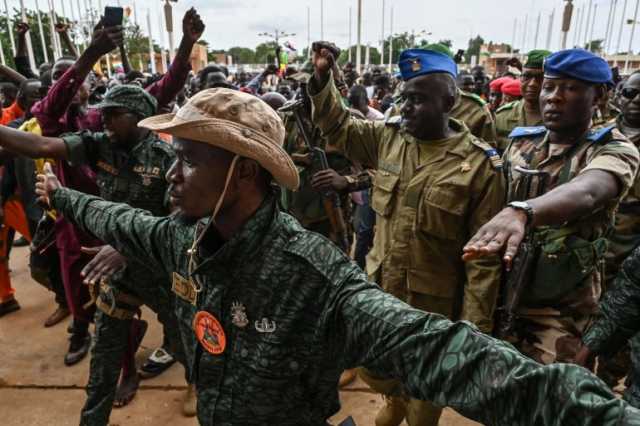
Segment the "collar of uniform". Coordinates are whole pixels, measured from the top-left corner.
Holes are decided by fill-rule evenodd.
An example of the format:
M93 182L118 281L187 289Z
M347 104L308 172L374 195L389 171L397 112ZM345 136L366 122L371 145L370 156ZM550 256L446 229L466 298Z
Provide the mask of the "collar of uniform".
M196 258L197 265L193 271L194 274L209 264L213 262L226 265L226 269L231 269L235 265L242 264L246 257L254 253L259 246L263 244L270 235L274 235L270 231L271 226L277 222L277 217L279 213L276 207L276 199L274 195L270 194L265 199L256 212L232 238L223 244L214 254L209 256L205 255L204 259L200 260L200 255L204 254L202 248L198 248L198 254ZM200 232L210 219L202 219L196 226L196 232Z
M403 135L406 142L432 146L440 146L447 145L454 140L453 147L449 147L448 151L455 151L459 147L460 143L467 135L470 132L464 123L453 118L449 118L449 128L455 131L454 135L447 138L432 140L428 140L420 139L409 134L403 127L402 130Z
M149 130L147 136L142 139L135 144L132 148L130 152L132 153L135 152L143 147L149 142L153 140L158 139L158 137L154 132L150 131Z

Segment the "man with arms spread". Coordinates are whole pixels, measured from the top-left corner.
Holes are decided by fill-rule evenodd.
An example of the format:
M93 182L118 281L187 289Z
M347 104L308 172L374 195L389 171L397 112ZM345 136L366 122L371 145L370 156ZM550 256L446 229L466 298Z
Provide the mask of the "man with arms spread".
M521 84L522 99L517 101L506 104L497 109L495 119L497 138L497 148L502 152L506 150L509 140L508 136L515 127L525 127L538 126L542 124L542 116L540 110L539 98L543 77L543 66L544 58L552 53L545 50L532 50L528 55L523 68L523 72L520 78Z
M363 365L383 377L399 379L412 397L432 401L441 406L450 405L463 414L488 425L563 424L579 418L582 425L640 425L640 412L617 399L600 381L584 369L570 365L541 366L517 353L510 345L484 335L467 322L452 323L438 315L413 309L366 280L364 274L336 247L320 235L304 230L292 217L280 211L270 185L271 175L283 187L294 189L299 182L295 167L283 149L284 129L277 114L253 95L215 88L195 95L177 114L149 118L140 125L173 135L177 159L168 174L171 203L178 209L175 216L158 218L126 205L109 202L62 187L50 170L39 177L38 192L46 202L84 229L130 257L174 276L177 311L186 352L198 386L198 414L201 425L326 425L326 420L339 409L337 383L341 370Z
M370 279L381 285L384 290L419 309L444 315L452 319L466 319L472 321L483 331L490 332L500 277L500 259L496 256L466 265L459 258L463 245L476 230L500 210L503 203L504 191L501 174L496 170L501 160L489 145L473 136L465 125L449 116L457 99L456 64L449 56L432 50L412 49L402 52L399 64L404 81L402 114L384 122L353 120L342 104L329 70L333 57L326 48L315 54L315 73L308 86L313 104L313 120L329 141L349 158L375 170L371 205L376 214L376 230L373 248L367 258L367 270ZM398 425L406 415L409 425L437 424L441 410L424 401L406 400L397 382L378 382L376 377L363 371L363 378L378 391L388 396L387 403L376 419L378 425Z
M495 255L504 249L504 260L510 270L526 229L534 229L533 242L539 249L533 257L533 272L527 275L530 279L523 288L514 328L510 340L522 351L541 363L572 362L580 345L580 340L590 318L597 310L602 278L600 271L606 249L606 236L618 204L633 184L638 168L638 149L619 132L611 127L590 132L592 109L611 81L611 71L604 60L584 50L572 49L554 53L545 60L540 106L545 126L517 128L511 133L512 141L504 156L510 204L481 228L466 246L464 258L469 261L488 255ZM532 170L543 174L531 180Z

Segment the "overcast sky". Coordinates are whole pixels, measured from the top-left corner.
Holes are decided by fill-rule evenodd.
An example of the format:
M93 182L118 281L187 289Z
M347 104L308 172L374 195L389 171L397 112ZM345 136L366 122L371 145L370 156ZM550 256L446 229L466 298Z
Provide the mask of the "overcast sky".
M414 31L432 32L429 40L452 39L456 48L465 48L470 36L479 34L487 41L512 43L514 20L518 18L515 46L527 50L533 49L538 17L541 12L541 21L537 47L545 48L550 13L556 8L551 43L552 50L559 48L563 0L386 0L384 34L390 33L390 11L393 6L393 32ZM235 46L254 47L265 39L257 34L266 31L272 32L276 29L297 34L287 39L300 49L307 45L307 7L311 13L311 41L321 38L321 0L180 0L175 4L174 22L178 30L182 14L191 6L195 6L203 17L207 27L203 38L214 48L227 48ZM349 8L352 7L352 43L356 42L356 24L357 0L324 0L324 38L346 48L349 40ZM362 42L378 45L382 34L382 0L363 0ZM150 8L154 39L158 39L157 31L162 0L135 0L141 26L146 32L146 11ZM605 38L608 14L613 0L592 0L597 6L595 20L594 39ZM616 48L624 0L617 0L612 50ZM68 5L78 1L91 3L97 8L100 0L53 0L59 13L63 2ZM590 0L574 0L574 29L577 25L577 9L587 9ZM624 25L622 51L627 49L632 25ZM637 0L627 0L626 18L632 18ZM634 50L640 50L640 26L638 26L633 46ZM573 45L575 39L573 28L568 37L568 44ZM116 5L118 0L104 0L102 5ZM133 6L133 0L121 0L120 4ZM585 23L579 38L582 43L585 39ZM35 0L24 0L27 7L33 7ZM9 4L18 4L18 0L9 0ZM39 0L41 7L48 0ZM526 29L526 44L522 45Z

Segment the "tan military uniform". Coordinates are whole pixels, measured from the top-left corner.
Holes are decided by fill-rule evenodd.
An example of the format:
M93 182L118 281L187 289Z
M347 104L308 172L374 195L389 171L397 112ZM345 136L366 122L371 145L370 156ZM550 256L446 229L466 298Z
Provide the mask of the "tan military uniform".
M332 144L349 158L377 170L371 203L378 216L374 246L367 259L367 272L392 293L405 300L416 295L426 296L424 309L440 312L456 319L461 311L463 318L471 320L486 332L491 330L493 311L500 273L500 261L498 256L467 263L461 261L462 248L470 236L503 207L503 189L502 176L493 168L500 161L495 156L493 165L485 151L494 152L491 147L471 135L466 127L457 120L450 121L454 136L438 141L421 141L406 133L399 124L352 120L339 100L339 94L331 83L320 90L311 86L314 122L330 140Z
M312 78L309 89L313 104L312 119L334 146L351 159L376 170L370 207L376 212L376 230L373 247L367 258L367 274L387 291L417 308L441 314L453 319L468 319L486 332L490 332L500 282L501 264L498 255L466 263L461 261L462 247L476 231L502 208L504 201L503 176L495 169L501 166L500 158L492 147L473 136L464 124L454 119L450 122L451 136L442 140L424 141L409 135L400 124L400 116L383 123L351 119L340 101L340 96L332 79L321 89ZM406 408L409 425L436 425L441 411L427 402L411 400ZM391 395L394 384L376 381L365 372L362 377L379 392Z
M549 143L547 130L543 127L518 128L512 133L513 141L504 155L505 171L508 175L508 197L513 200L524 177L515 170L515 166L546 171L550 174L546 192L582 173L591 170L603 170L614 174L623 186L619 196L608 203L605 207L572 222L562 225L559 229L572 229L570 239L557 239L554 245L545 245L545 250L557 250L545 252L549 259L561 259L567 248L578 238L594 244L586 253L583 249L580 254L592 255L574 259L574 264L579 262L585 275L575 286L562 292L553 302L535 305L524 298L519 312L514 335L510 340L523 352L542 363L571 362L579 348L581 336L589 321L590 316L596 312L601 291L603 256L606 244L602 244L613 220L616 208L634 182L639 162L638 150L617 130L603 130L591 133L576 145L553 145ZM547 283L558 288L565 288L565 281L559 278L556 283ZM543 283L533 283L536 287Z
M504 105L497 109L495 119L495 123L497 139L496 139L498 151L503 152L507 148L509 141L509 135L513 129L517 127L536 126L542 125L542 120L534 121L528 120L526 114L524 106L524 100L521 99Z
M476 95L458 89L458 99L450 113L451 117L464 122L472 134L481 139L495 146L496 136L496 129L492 114L486 101Z

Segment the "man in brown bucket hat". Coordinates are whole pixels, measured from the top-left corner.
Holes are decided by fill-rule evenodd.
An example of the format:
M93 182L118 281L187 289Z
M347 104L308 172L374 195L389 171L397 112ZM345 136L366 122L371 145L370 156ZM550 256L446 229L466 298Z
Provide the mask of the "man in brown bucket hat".
M169 217L153 217L147 212L63 188L50 170L39 176L37 190L42 202L47 202L73 222L127 255L172 275L178 317L187 359L198 388L198 418L203 425L324 425L339 408L337 385L341 371L363 365L380 376L399 379L411 396L447 406L485 424L563 424L582 417L584 424L628 424L640 421L639 411L616 399L604 384L584 369L566 364L541 366L518 353L512 346L482 334L471 323L453 323L440 316L413 309L366 280L365 274L325 237L303 229L292 217L279 211L270 177L286 188L296 188L299 181L294 165L282 148L285 131L276 113L257 97L226 89L212 89L199 92L177 114L154 117L140 122L143 127L172 134L177 158L167 175L170 198L177 212Z

